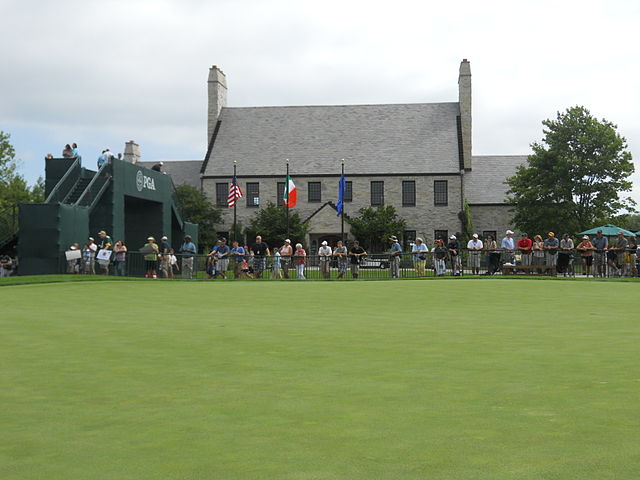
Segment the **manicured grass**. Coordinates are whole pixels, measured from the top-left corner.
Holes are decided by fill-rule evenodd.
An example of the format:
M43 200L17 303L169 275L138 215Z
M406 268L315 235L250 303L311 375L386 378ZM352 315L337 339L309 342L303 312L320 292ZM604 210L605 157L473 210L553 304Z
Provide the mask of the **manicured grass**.
M633 479L640 474L640 403L638 284L631 282L546 281L502 279L452 280L448 281L326 282L224 282L110 281L8 286L0 289L0 478L4 479L448 479Z

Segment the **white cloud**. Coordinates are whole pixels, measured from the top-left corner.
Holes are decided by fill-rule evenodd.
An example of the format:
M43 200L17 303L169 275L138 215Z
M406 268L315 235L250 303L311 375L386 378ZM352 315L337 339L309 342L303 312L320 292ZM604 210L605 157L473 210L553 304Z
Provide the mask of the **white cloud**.
M318 3L280 0L267 1L143 0L91 2L62 0L58 2L5 0L2 12L7 21L0 32L0 56L3 60L3 73L0 77L0 129L19 132L18 154L23 157L30 177L43 173L36 156L59 151L64 143L77 140L89 158L107 145L119 151L126 140L137 139L146 158L202 158L206 149L206 81L209 65L218 63L228 75L230 106L456 101L457 95L457 67L463 57L472 61L474 114L474 154L527 154L531 142L541 138L541 121L570 106L583 104L597 116L615 122L628 140L634 157L640 158L640 122L635 111L640 99L636 83L639 71L636 27L640 18L640 3L633 1L489 1L427 2L412 0L396 3L355 0ZM635 187L634 196L640 200L640 187Z

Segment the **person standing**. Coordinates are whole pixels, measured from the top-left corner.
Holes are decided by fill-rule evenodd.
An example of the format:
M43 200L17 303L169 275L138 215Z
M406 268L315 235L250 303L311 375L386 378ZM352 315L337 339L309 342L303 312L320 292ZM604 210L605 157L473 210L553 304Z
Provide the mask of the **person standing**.
M175 254L174 249L170 249L169 256L170 260L169 277L169 278L173 279L175 274L178 270L179 272L179 267L176 255Z
M282 271L281 256L279 248L275 248L273 256L272 273L272 279L282 279Z
M118 240L114 245L115 261L114 259L115 267L115 272L117 276L125 276L126 258L127 248L125 244L122 240Z
M637 239L635 235L631 235L629 239L627 249L627 254L625 257L625 265L626 269L625 275L635 277L637 276Z
M470 239L467 245L468 255L468 266L471 270L472 274L479 275L481 259L480 257L480 253L483 248L483 242L479 238L478 234L474 233L471 240Z
M619 231L614 244L612 250L616 250L615 251L616 256L615 263L617 269L615 275L621 277L623 273L623 270L625 262L625 253L627 249L628 245L628 241L625 237L623 232Z
M500 270L500 252L497 247L497 243L493 236L494 235L487 235L485 242L485 247L488 252L489 257L488 260L488 266L487 275L493 275Z
M502 240L501 244L501 248L503 251L503 264L509 263L510 264L514 264L515 258L514 259L515 243L513 237L514 232L510 230L507 230L505 236Z
M7 277L11 276L13 268L13 263L11 257L5 254L0 257L0 277Z
M219 246L216 253L216 269L215 274L216 276L220 275L224 279L226 279L229 261L230 248L227 244L226 238L221 238Z
M437 239L434 247L432 251L434 259L434 263L435 271L437 276L444 276L446 272L446 260L448 251L442 239Z
M398 241L397 237L394 235L389 238L391 245L389 253L390 269L390 274L391 278L399 278L399 273L400 261L402 253L402 249Z
M267 243L262 241L262 238L259 234L256 238L255 243L251 246L250 251L251 256L253 259L253 269L255 274L255 278L262 278L262 274L266 267L266 257L270 256L270 251Z
M460 245L455 235L452 235L449 237L449 241L447 245L448 253L450 259L452 271L452 276L460 276L461 266Z
M192 238L189 234L184 237L184 242L180 248L179 252L182 256L182 277L188 279L194 278L193 277L194 256L196 255L196 245L192 242Z
M548 238L544 241L545 257L545 263L547 267L555 267L557 264L557 255L559 247L559 241L555 236L555 232L548 232ZM551 269L546 269L549 271Z
M589 235L584 235L582 238L582 242L580 242L576 248L580 253L582 265L587 278L589 276L590 272L593 261L593 253L594 247L590 240Z
M111 250L112 245L113 243L112 239L108 236L104 230L99 232L98 252L100 250ZM99 259L98 261L100 268L100 273L104 275L109 275L109 262L105 260L104 261Z
M337 261L338 274L337 278L339 279L343 278L346 272L347 266L347 248L343 244L342 240L338 240L336 247L333 252L333 256L336 257Z
M363 257L367 255L367 253L360 245L359 241L355 240L353 245L350 251L350 256L351 272L352 278L357 279L359 275L360 264Z
M161 277L165 278L169 278L170 261L169 250L170 252L170 247L167 236L162 236L161 241L159 248L160 256L159 254L160 264L160 271Z
M428 247L424 243L422 237L417 237L415 242L412 247L414 267L417 276L421 277L425 276L426 263L428 252Z
M559 245L558 262L558 270L566 277L567 275L572 273L571 264L574 246L573 240L570 238L569 234L565 233Z
M606 277L606 254L608 247L608 238L602 235L602 230L598 230L592 243L594 248L593 255L593 277Z
M66 144L62 152L62 157L65 158L73 158L73 152L71 146L68 144Z
M530 266L532 263L532 247L533 243L531 239L529 238L527 233L522 233L521 237L517 243L517 247L520 253L521 265L526 266Z
M141 250L144 254L145 265L146 271L145 278L157 278L157 266L158 262L159 248L153 236L149 236L146 243Z
M239 246L239 241L235 240L232 243L232 248L230 252L230 256L233 261L234 278L239 279L243 260L246 261L245 257L246 253L244 248L241 246Z
M291 260L293 253L293 248L291 244L291 239L286 239L283 246L280 248L281 262L283 275L285 279L289 279L289 269L291 265Z
M79 155L78 147L76 143L72 143L72 157L73 157L77 158L79 163L81 162L82 158L80 154Z
M328 241L323 241L318 251L319 262L320 266L320 271L323 278L326 279L330 278L330 263L332 256L332 250L328 245Z
M532 244L532 265L539 267L543 267L545 262L544 241L540 235L535 235L534 240ZM536 268L538 274L542 274L542 268Z
M301 280L305 280L304 272L306 263L306 253L301 244L296 244L296 249L294 253L294 261L296 268L297 277Z

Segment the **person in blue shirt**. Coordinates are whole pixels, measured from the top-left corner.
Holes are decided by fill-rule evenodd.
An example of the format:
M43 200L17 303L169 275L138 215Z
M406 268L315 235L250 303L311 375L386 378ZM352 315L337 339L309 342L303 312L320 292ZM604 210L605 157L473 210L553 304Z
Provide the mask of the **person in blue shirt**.
M233 261L233 266L234 278L240 278L241 269L241 265L246 253L244 248L239 245L238 241L232 241L232 247L230 251L230 257Z
M98 157L97 164L98 169L102 168L102 166L106 163L107 159L107 156L105 155L106 151L107 150L103 150L101 155Z
M416 275L420 277L425 276L425 271L426 263L428 252L428 248L421 237L417 237L415 243L412 248L414 267Z
M514 252L515 250L515 242L513 238L514 231L508 230L507 229L506 234L501 243L501 248L503 251L503 263L514 264L515 260Z
M216 254L217 261L216 262L215 277L220 276L226 280L227 269L228 271L230 249L227 243L226 238L222 238Z
M78 147L76 143L72 143L72 156L77 158L79 163L81 163L82 158L78 151Z
M194 257L197 251L195 245L192 241L192 237L189 235L184 236L184 241L179 251L182 256L182 277L185 278L191 279L193 275L193 271Z
M390 236L389 240L391 244L391 247L389 255L390 265L390 274L391 278L399 278L399 274L400 260L402 252L402 249L400 245L396 236Z

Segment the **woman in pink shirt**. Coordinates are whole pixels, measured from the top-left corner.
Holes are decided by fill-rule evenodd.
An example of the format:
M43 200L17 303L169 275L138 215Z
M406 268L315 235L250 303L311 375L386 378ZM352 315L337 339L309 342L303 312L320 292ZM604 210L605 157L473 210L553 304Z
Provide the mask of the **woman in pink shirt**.
M593 258L593 251L595 248L587 235L584 235L582 242L575 248L580 252L582 264L587 277L589 276L592 264Z
M298 279L305 280L304 272L306 261L306 253L301 244L296 244L296 249L294 255L294 262L296 266L296 270Z

